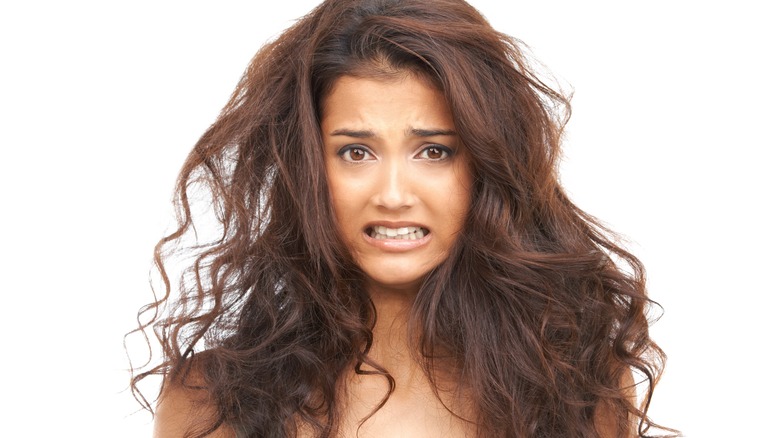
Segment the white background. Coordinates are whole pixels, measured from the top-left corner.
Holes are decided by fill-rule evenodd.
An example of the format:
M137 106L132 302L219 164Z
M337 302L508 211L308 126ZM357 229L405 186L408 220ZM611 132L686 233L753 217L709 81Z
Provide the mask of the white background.
M152 246L170 223L169 201L176 173L190 147L217 115L256 49L315 5L316 1L81 2L3 2L0 8L0 175L2 236L0 316L3 436L39 436L136 437L150 434L150 417L137 409L128 392L122 335L133 327L136 309L151 298L148 282ZM758 1L562 2L473 0L496 28L524 40L564 85L576 90L562 170L564 184L576 203L634 241L632 248L647 264L651 297L663 304L666 313L651 333L669 355L668 368L651 407L651 417L695 437L764 437L777 432L776 327L778 246L777 106L780 99L777 15Z

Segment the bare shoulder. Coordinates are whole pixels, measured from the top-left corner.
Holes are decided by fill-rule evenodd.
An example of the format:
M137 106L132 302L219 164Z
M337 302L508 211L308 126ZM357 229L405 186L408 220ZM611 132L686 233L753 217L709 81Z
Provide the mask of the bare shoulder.
M611 410L604 405L599 405L596 410L595 417L596 428L599 436L607 438L618 436L618 432L620 428L619 424L622 420ZM624 395L630 402L634 406L636 406L636 384L630 369L624 369L621 375L621 389ZM626 419L629 425L630 437L636 437L636 432L637 418L631 415Z
M153 434L153 438L176 438L201 436L202 433L208 431L216 418L217 410L211 400L208 392L205 388L202 376L194 367L184 380L167 378L156 407ZM204 436L211 438L234 438L235 434L225 425Z

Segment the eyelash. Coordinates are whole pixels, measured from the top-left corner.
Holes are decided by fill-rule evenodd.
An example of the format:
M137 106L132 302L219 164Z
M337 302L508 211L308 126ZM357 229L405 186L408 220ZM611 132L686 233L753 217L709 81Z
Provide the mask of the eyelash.
M365 147L356 145L348 145L338 150L338 155L345 161L352 163L356 163L366 161L365 157L374 155ZM354 151L360 151L364 154L364 159L360 160L356 160L352 159L349 154Z
M369 161L365 158L373 155L372 153L368 148L357 145L348 145L338 150L338 155L345 161L352 163L358 163L364 161ZM421 159L432 161L442 161L451 158L453 154L453 150L445 146L438 144L432 144L424 147L415 157L428 154L433 150L438 150L442 156L438 158L426 158L424 155ZM349 154L354 151L360 151L364 154L364 158L359 160L352 159Z
M434 144L436 145L428 145L417 155L421 155L431 151L432 150L437 150L443 155L438 158L425 158L432 161L440 161L445 160L453 156L453 150L449 148L442 145Z

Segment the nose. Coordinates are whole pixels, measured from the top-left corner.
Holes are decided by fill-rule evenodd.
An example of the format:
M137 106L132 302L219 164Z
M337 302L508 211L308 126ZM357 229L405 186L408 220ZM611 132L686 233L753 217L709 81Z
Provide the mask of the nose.
M378 177L376 183L373 199L374 205L390 210L398 210L411 207L415 198L413 189L414 183L414 177L404 160L391 159L384 161L380 167Z

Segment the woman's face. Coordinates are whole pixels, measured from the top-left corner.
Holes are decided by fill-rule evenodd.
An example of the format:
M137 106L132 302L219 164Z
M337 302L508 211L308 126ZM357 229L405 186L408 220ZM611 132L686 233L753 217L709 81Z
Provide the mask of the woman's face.
M446 258L463 227L470 200L471 180L466 153L455 130L451 114L442 94L427 83L410 74L401 79L383 80L345 76L336 81L330 94L323 100L321 126L328 183L341 235L359 266L369 278L372 291L393 289L415 293L426 275Z

